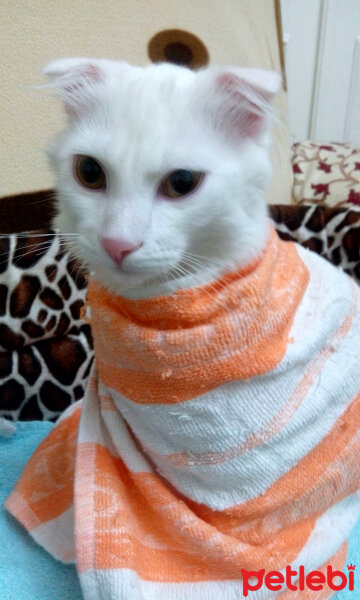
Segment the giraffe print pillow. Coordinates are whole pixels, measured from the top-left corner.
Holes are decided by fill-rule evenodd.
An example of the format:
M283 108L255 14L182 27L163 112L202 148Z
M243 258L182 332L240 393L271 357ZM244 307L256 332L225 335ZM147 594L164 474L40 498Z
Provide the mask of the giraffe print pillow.
M86 275L79 265L71 259L58 235L48 230L29 234L13 234L0 236L0 415L15 420L55 420L67 406L82 397L93 356L90 326L81 319L81 309L84 303L87 284Z

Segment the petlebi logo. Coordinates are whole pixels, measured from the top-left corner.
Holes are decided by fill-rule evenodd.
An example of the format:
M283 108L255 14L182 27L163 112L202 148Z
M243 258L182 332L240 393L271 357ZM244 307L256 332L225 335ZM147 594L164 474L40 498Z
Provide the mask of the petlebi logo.
M298 571L291 568L291 566L287 565L284 574L278 571L270 571L266 573L264 568L258 571L249 571L241 569L243 580L243 596L247 597L249 592L258 590L264 587L271 591L281 591L285 589L292 591L304 591L305 589L317 592L323 590L325 584L332 590L337 592L346 588L350 591L354 591L354 574L356 565L349 564L347 573L338 570L334 570L330 564L326 567L326 573L314 570L306 573L304 566L300 566Z

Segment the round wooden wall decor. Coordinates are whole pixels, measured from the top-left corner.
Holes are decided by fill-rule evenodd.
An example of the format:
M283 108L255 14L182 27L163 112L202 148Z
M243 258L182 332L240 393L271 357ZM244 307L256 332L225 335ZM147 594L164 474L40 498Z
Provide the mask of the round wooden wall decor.
M207 48L201 40L193 34L186 31L173 29L162 31L156 34L148 43L148 54L152 62L167 62L187 67L191 69L195 69L206 66L209 61L209 54Z

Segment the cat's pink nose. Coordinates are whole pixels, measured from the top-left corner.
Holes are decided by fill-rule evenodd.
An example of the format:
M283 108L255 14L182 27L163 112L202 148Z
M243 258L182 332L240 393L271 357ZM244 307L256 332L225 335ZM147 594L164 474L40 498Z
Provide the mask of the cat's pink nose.
M129 240L109 238L104 237L100 239L103 247L112 259L117 265L120 265L124 258L130 253L142 245L142 243L138 244L139 243L129 241Z

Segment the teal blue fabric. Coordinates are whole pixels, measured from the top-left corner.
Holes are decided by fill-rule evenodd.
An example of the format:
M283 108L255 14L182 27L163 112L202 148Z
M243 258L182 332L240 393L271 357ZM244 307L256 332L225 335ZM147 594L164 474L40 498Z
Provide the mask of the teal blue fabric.
M75 568L71 565L64 565L54 559L34 542L26 532L3 508L3 503L9 494L31 454L53 427L52 423L42 422L21 422L16 424L16 432L0 436L0 600L81 600L82 596ZM351 562L357 565L355 573L355 589L352 593L346 589L336 594L336 600L358 600L360 596L360 521L353 532L349 543L348 564ZM317 592L313 592L315 600Z
M349 541L348 550L347 564L351 564L356 565L354 583L354 589L351 593L347 588L336 594L336 600L356 600L360 599L360 522L359 520L356 526L353 531ZM347 572L347 568L345 566L344 572L348 573Z
M23 527L4 510L3 504L21 473L27 460L42 440L52 430L53 424L46 422L19 422L16 426L16 433L0 436L0 600L81 600L82 596L76 570L73 565L64 565L52 557L36 543Z

